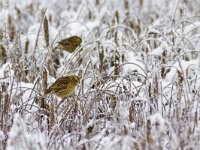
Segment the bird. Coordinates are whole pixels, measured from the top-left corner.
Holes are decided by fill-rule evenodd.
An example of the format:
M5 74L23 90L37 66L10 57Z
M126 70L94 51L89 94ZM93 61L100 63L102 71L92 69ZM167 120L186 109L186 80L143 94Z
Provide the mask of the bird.
M73 53L77 47L81 45L82 41L81 37L77 36L73 36L69 37L57 42L59 47L64 50L70 53Z
M75 75L72 75L68 76L64 76L59 78L46 90L45 95L45 96L51 93L53 93L59 97L63 100L72 95L74 91L76 86L77 86L79 82L80 84L80 77Z

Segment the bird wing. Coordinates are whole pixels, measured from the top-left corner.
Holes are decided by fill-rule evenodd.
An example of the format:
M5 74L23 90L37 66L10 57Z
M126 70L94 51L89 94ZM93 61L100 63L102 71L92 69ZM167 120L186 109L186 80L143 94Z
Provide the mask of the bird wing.
M68 77L64 78L66 79L60 78L55 81L56 82L52 84L49 88L50 90L54 91L54 90L58 91L66 88L69 83L70 83L70 79Z

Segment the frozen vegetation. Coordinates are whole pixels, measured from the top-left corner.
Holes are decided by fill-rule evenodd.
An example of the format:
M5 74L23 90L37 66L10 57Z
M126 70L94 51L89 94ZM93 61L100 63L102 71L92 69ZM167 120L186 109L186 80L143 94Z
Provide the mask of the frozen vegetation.
M71 149L84 150L200 150L200 54L200 0L0 0L0 150L66 150ZM82 79L72 95L62 102L60 98L53 94L44 96L45 91L57 78L67 75L77 75ZM58 41L74 35L82 37L82 44L72 53L57 48Z

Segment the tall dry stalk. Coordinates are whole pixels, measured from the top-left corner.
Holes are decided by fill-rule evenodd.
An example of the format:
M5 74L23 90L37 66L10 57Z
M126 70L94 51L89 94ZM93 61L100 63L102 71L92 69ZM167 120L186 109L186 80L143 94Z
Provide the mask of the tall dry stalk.
M104 56L105 58L104 53L104 49L101 47L100 46L99 53L99 72L102 73L104 69Z
M177 100L180 101L182 96L183 88L183 73L182 72L178 70L177 72L178 74L178 87Z
M48 75L47 70L45 67L43 70L42 78L43 92L45 95L47 91L47 83Z
M143 5L143 0L139 0L139 5L141 9Z
M113 95L111 97L111 101L110 105L113 111L115 110L117 103L117 97Z
M0 59L1 59L3 64L5 64L7 60L7 55L5 47L2 45L0 45Z
M152 129L151 124L150 118L148 121L147 119L147 142L150 146L153 142L153 139L151 133L151 127Z
M115 38L114 38L117 49L119 47L118 34L118 32L115 32Z
M118 25L119 23L119 13L117 9L115 13L115 17L116 19Z
M50 129L54 126L55 122L55 105L53 101L52 100L50 107Z
M43 94L44 95L46 94L47 90L47 81L48 75L47 77L48 73L47 75L47 69L45 68L43 68L42 79ZM43 97L45 96L40 97L39 101L40 99L40 108L42 108L46 109L47 104L45 102L45 97Z
M99 4L99 0L96 0L96 4L98 7Z
M120 73L120 66L119 68L120 62L120 54L118 50L119 46L118 36L118 32L115 32L115 39L114 37L115 43L117 48L114 53L114 63L113 61L114 65L114 75L119 75Z
M166 58L167 60L167 52L165 49L162 54L161 59L162 64L166 64L167 62ZM162 67L161 70L161 74L162 78L164 78L166 74L166 70L165 67Z
M29 39L27 38L25 42L25 45L24 50L26 51L24 51L26 55L28 54L29 46Z
M125 13L126 16L129 16L129 12L130 14L129 9L130 9L129 6L129 0L124 0Z
M11 15L9 13L8 16L8 21L7 19L8 25L8 29L10 41L14 41L13 40L15 36L15 30L14 26Z
M4 35L2 29L0 29L0 40L3 40Z
M5 93L4 98L4 113L8 113L9 107L9 97L8 93Z
M22 18L22 14L20 9L19 9L16 5L14 9L15 9L17 15L17 19L20 20Z
M159 88L158 90L159 87L158 82L158 78L156 74L155 78L154 89L154 98L157 99L158 97Z
M134 116L135 114L135 110L132 105L131 107L130 105L129 110L129 118L130 122L133 122L135 118Z
M46 15L44 18L43 25L44 31L44 35L45 39L46 47L49 47L49 25Z

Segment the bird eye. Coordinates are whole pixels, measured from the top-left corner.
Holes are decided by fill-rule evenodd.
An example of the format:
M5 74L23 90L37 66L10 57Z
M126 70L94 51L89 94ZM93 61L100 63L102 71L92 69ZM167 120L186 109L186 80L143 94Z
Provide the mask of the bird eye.
M80 81L78 77L74 77L73 80L78 83Z

